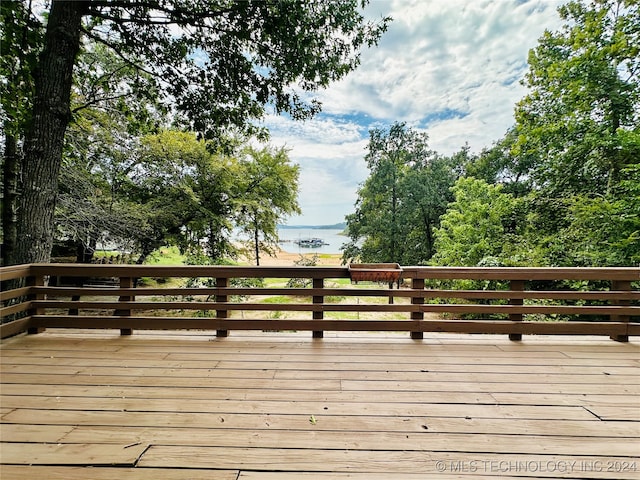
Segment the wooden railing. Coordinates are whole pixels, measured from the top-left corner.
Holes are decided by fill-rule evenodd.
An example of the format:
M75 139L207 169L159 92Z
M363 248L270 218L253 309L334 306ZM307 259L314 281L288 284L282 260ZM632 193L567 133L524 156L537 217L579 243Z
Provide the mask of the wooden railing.
M130 334L137 329L194 329L217 330L217 336L226 336L229 330L311 330L314 337L321 337L325 331L408 331L416 339L422 338L424 332L443 332L505 334L518 341L523 334L606 335L621 342L640 334L640 268L503 268L403 267L401 288L370 282L350 284L350 270L346 267L132 266L126 265L35 264L0 268L0 279L3 283L0 334L3 338L25 331L36 333L46 328L97 328L120 329L122 334ZM209 279L212 286L185 287L185 279ZM288 279L304 279L308 284L295 287L285 285ZM263 279L265 286L245 286L248 279ZM141 286L146 277L167 288ZM460 280L472 284L474 288L460 288ZM569 289L569 283L579 283L580 289Z

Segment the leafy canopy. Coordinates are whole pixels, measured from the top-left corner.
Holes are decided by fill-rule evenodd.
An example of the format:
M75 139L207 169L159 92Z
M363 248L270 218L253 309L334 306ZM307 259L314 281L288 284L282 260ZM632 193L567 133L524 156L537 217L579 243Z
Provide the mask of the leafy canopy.
M24 146L24 158L5 152L7 171L21 182L3 205L3 230L10 227L14 241L6 253L9 263L27 263L49 259L54 231L54 214L66 132L73 115L72 93L85 99L80 108L121 97L120 108L132 115L146 113L129 107L141 98L154 101L158 110L167 110L181 129L196 132L199 137L219 142L230 137L268 134L258 122L271 110L298 119L310 118L322 107L313 97L315 91L342 77L357 67L361 48L375 45L391 20L367 21L361 12L367 0L278 1L212 0L109 0L73 1L53 0L45 6L49 12L36 12L41 2L2 2L3 38L3 59L0 69L3 92L2 117L4 134L13 136L9 146ZM116 59L112 69L91 60L91 55L106 53Z
M606 193L619 181L621 172L630 159L624 150L623 131L636 128L640 120L640 3L634 0L599 0L586 5L582 2L572 1L557 9L565 23L560 32L546 32L529 55L529 70L523 83L532 90L516 107L516 131L519 138L513 151L520 157L533 157L537 159L530 172L538 187L546 189L550 194L578 192Z
M457 266L480 266L498 262L502 254L507 232L506 225L515 208L515 202L512 196L502 192L502 187L488 184L484 181L472 178L460 178L452 189L455 198L441 218L441 225L435 232L437 252L431 262L436 265Z
M358 65L360 47L374 45L385 30L389 19L384 17L377 23L366 21L359 9L367 3L356 0L325 0L317 2L289 0L267 1L201 0L145 0L136 2L96 0L88 3L83 31L93 42L107 46L140 71L150 74L163 94L163 100L178 112L190 129L215 140L221 132L233 127L248 135L260 131L253 121L265 115L265 105L271 105L276 113L286 113L297 119L309 118L320 110L320 104L303 93L315 91L344 76Z

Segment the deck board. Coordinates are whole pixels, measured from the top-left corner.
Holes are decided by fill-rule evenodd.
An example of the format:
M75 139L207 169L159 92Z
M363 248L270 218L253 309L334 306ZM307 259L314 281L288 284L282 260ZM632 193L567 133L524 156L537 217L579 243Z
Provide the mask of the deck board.
M86 443L82 444L60 443L34 443L2 442L2 463L10 464L35 465L41 464L46 465L114 465L133 466L143 452L147 449L149 445L139 444L100 444Z
M593 437L564 435L474 434L473 443L468 440L469 433L401 432L380 432L374 431L353 433L349 432L314 430L289 431L285 434L278 430L270 431L262 430L258 432L249 429L229 430L199 430L195 436L193 430L185 428L145 427L115 427L79 426L63 438L66 443L122 443L138 441L158 445L170 438L172 445L187 446L200 446L280 448L296 448L312 440L314 448L331 449L384 451L391 445L397 450L408 451L447 451L458 445L464 445L467 451L484 453L489 450L495 453L517 454L554 454L571 455L578 451L583 455L599 455L632 457L637 454L636 437L598 437L596 442Z
M391 477L397 473L422 473L434 469L434 465L441 465L442 470L463 469L472 474L482 470L497 475L511 470L520 474L534 473L538 477L560 478L559 474L566 478L584 478L584 470L576 469L569 471L569 465L576 461L575 457L567 457L555 455L538 455L472 454L441 452L408 452L392 450L377 451L375 456L368 451L348 450L329 450L315 449L311 452L305 449L279 449L199 447L152 446L140 461L140 466L160 467L188 463L200 468L226 468L239 465L241 470L266 470L277 471L334 472L385 473ZM583 465L615 464L617 457L582 457ZM610 478L610 471L594 471L590 473L591 478ZM617 472L619 479L635 477L627 477Z
M422 480L436 478L443 478L443 474L432 475L426 474L412 474L394 473L392 478L388 473L379 474L377 473L337 473L323 472L321 475L316 472L312 473L306 472L241 472L237 480L310 480L320 478L324 480L388 480L391 478L399 480ZM471 477L475 480L496 480L496 477L492 475L479 475L477 472ZM469 475L448 475L444 477L448 480L462 480L469 479ZM520 479L523 477L499 476L500 480L515 480ZM528 477L528 480L535 480L542 477Z
M18 480L44 478L51 480L112 480L120 478L143 480L237 480L239 472L235 470L228 471L187 469L187 470L143 468L83 467L55 466L34 466L0 465L0 477L4 480Z
M327 414L345 416L388 416L458 417L460 413L460 406L455 404L415 402L411 403L321 402L297 401L293 403L284 401L228 400L215 400L180 398L169 399L165 398L155 399L152 403L147 398L97 397L67 397L39 395L6 395L2 397L3 404L14 409L49 410L83 410L106 411L147 412L190 412L226 414L230 412L238 414L301 415L320 415ZM464 404L466 416L474 418L509 419L546 419L563 418L569 420L592 420L597 421L599 416L611 416L618 410L622 411L625 407L593 407L588 410L580 406Z
M493 335L432 335L418 342L400 334L326 333L324 340L312 339L303 334L238 333L219 340L209 332L146 332L123 338L112 332L64 330L4 340L0 346L0 414L0 476L5 480L22 478L87 479L125 478L162 480L205 479L281 480L306 479L342 480L498 478L589 478L640 479L640 343L623 344L596 337L530 337L517 344Z

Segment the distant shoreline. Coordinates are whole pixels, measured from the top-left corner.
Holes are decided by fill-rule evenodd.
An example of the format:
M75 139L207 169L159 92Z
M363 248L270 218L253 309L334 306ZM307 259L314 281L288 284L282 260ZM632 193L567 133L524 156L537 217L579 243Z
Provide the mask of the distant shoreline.
M345 223L336 223L338 224L326 225L278 225L277 228L285 230L294 229L303 229L324 230L339 230L344 231L348 225Z

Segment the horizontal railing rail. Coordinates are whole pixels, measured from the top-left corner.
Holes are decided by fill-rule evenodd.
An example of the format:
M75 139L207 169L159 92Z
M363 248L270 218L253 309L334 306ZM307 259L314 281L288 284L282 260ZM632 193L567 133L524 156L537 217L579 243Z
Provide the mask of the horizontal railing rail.
M627 267L613 268L402 267L399 288L374 282L351 282L351 269L344 267L143 266L131 265L34 264L0 268L2 324L0 330L2 338L25 331L36 333L46 328L113 328L130 335L135 329L196 329L217 330L217 335L226 336L229 330L305 330L320 338L326 330L381 331L409 331L414 339L422 338L424 332L486 333L507 334L516 341L524 334L605 335L622 342L640 334L640 268ZM372 278L376 278L375 266L367 265ZM204 286L191 286L197 278ZM359 280L368 274L359 269Z

